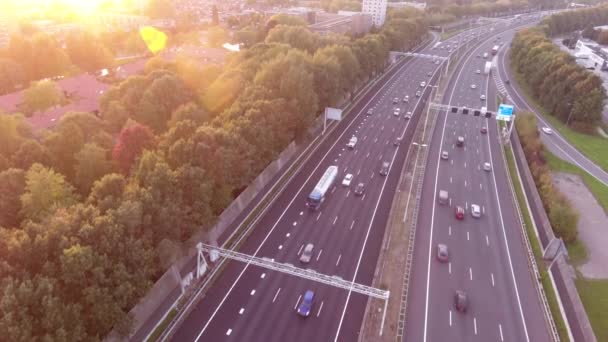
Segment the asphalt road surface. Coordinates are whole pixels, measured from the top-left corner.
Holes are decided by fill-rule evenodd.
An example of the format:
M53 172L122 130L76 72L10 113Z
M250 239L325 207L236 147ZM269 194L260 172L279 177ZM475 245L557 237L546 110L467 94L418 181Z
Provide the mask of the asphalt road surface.
M529 270L526 251L509 187L495 120L441 111L431 140L429 159L424 180L414 254L413 274L408 297L407 317L404 341L549 341L550 337L543 310L534 287L536 281ZM464 65L457 70L445 94L444 104L477 109L486 105L491 112L496 112L496 90L492 77L484 74L484 63L492 57L490 53L493 46L504 41L509 32L494 33L504 29L507 23L502 23L487 34L464 60ZM455 311L454 296L456 290L466 291L469 306L466 313ZM441 263L436 259L438 243L447 244L449 251L449 262ZM439 204L436 198L439 190L448 190L449 202L445 205ZM472 204L480 205L481 218L471 217ZM465 209L463 221L455 218L456 205ZM465 138L464 147L455 146L458 135ZM483 166L487 161L492 165L492 171L484 171ZM442 151L449 152L447 161L439 158ZM480 132L482 127L488 127L487 135ZM485 51L489 55L488 59L482 58ZM522 24L520 20L510 25ZM487 100L481 100L483 94Z
M426 58L401 60L391 79L377 92L369 95L355 113L344 120L301 169L259 222L254 231L241 248L241 252L313 269L324 274L339 276L346 280L369 285L372 279L392 199L402 165L425 99L432 89L429 85L421 87L419 83L434 80L441 66ZM328 341L332 340L353 341L357 339L368 297L334 287L236 262L231 262L205 297L191 313L173 337L173 341ZM305 206L306 198L329 165L339 166L339 175L335 186L319 211L311 212ZM315 302L310 318L297 316L296 309L304 292L309 289L315 292ZM299 255L307 242L315 245L311 262L306 265L299 263ZM380 165L386 161L391 163L390 173L385 177L379 174ZM366 184L364 196L355 196L353 190L360 181ZM349 188L341 185L342 178L349 173L355 176ZM352 135L359 137L354 150L345 148ZM398 137L404 138L399 146L393 146ZM405 113L412 112L412 119L405 119ZM400 107L400 115L394 115L394 109ZM421 97L415 97L416 90L423 92ZM409 95L409 103L403 101L404 95ZM365 115L371 107L373 115Z

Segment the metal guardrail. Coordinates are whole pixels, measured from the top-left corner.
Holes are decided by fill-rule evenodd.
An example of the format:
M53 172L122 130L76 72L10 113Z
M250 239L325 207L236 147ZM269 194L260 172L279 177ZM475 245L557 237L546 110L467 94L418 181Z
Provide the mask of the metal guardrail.
M514 186L510 176L507 177L511 195L511 199L515 206L517 213L517 217L519 221L521 230L520 231L526 247L527 253L527 260L531 271L536 280L533 282L536 290L543 307L545 314L545 320L553 336L553 341L559 342L560 338L549 305L544 289L541 282L541 278L533 251L529 239L525 222L523 218L522 212L516 197ZM500 149L503 157L503 163L506 171L510 173L506 159L506 154L502 145ZM512 149L512 145L508 147Z

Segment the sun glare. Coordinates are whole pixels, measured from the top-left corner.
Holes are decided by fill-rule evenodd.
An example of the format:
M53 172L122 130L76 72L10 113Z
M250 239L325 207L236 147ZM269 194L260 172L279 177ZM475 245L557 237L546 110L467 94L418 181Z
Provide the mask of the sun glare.
M52 15L55 14L61 14L59 12L64 12L68 11L81 16L92 15L102 7L122 8L123 0L22 0L17 3L12 5L26 11L35 11Z

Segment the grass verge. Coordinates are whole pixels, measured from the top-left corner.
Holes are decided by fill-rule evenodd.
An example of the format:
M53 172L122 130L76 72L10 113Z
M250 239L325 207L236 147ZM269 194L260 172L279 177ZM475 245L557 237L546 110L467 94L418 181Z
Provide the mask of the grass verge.
M605 313L608 312L608 280L593 280L584 278L579 274L575 282L578 290L578 292L586 311L596 337L598 341L608 341L608 315Z
M153 342L157 341L160 336L165 330L170 322L174 319L177 314L177 310L175 309L171 309L165 318L156 328L148 338L145 342Z
M525 225L527 235L529 239L541 278L541 282L544 289L555 324L561 341L569 341L567 330L557 300L555 291L553 287L545 264L542 258L542 250L538 241L535 237L536 235L533 226L531 217L527 207L524 193L523 193L519 177L515 165L514 157L511 151L510 147L504 147L510 176L512 180L514 189Z
M608 149L608 139L599 136L584 134L573 130L557 119L549 114L536 100L532 95L532 91L526 82L524 77L512 67L513 74L526 100L533 105L550 124L561 133L561 135L579 151L603 169L608 172L608 159L605 154Z
M456 30L454 31L441 33L440 36L441 41L443 41L450 38L451 37L460 33L464 31L466 29L459 29L461 30Z

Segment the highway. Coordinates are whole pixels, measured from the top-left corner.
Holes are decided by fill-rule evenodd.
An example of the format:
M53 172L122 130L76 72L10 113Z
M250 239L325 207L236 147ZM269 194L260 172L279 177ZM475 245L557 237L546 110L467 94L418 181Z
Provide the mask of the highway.
M499 51L497 64L499 68L498 76L503 84L504 89L510 96L516 109L534 112L537 118L539 129L543 127L551 127L554 132L550 135L542 133L541 137L544 144L551 152L566 161L578 166L601 182L608 186L608 172L605 171L592 161L585 156L572 145L540 114L529 105L525 99L519 86L512 80L509 85L503 83L506 79L514 80L510 67L509 50L507 46Z
M545 321L543 308L538 297L528 265L527 254L508 182L499 140L496 120L441 111L432 137L424 181L415 244L412 281L408 295L407 317L404 341L551 341L549 329ZM485 60L482 53L490 53L493 46L512 37L513 30L492 36L479 44L456 71L445 93L444 104L475 109L485 106L492 112L496 112L496 89L492 77L483 74ZM466 291L468 303L466 314L455 310L454 295L456 290ZM447 244L449 251L449 262L441 263L436 259L438 243ZM442 206L436 199L439 190L448 190L450 202ZM474 218L471 214L472 203L481 206L481 218ZM455 215L456 205L465 208L464 220L456 220ZM455 146L458 135L465 138L464 147ZM482 170L485 161L493 165L490 172ZM441 151L447 151L450 156L446 161L440 158ZM487 127L487 134L480 133L481 127ZM494 41L495 36L501 36L500 40ZM486 102L479 99L485 94Z
M299 171L258 222L252 234L238 251L245 253L310 268L327 275L337 275L347 280L371 285L391 203L408 147L425 101L432 89L429 85L421 87L420 83L436 79L440 66L426 57L400 61L391 78L376 93L368 95L349 117L342 121ZM174 341L327 341L334 340L356 342L368 297L326 285L236 262L230 262L206 295L191 312L173 336ZM339 166L339 175L333 190L317 212L311 212L305 207L306 198L329 165ZM315 303L310 317L304 319L295 313L304 292L309 289L315 292ZM299 264L299 253L308 242L315 245L310 265ZM354 196L353 189L359 181L365 183L366 189L364 196ZM385 161L392 163L387 177L379 175L380 165ZM350 187L341 186L341 180L348 173L355 175ZM353 134L359 138L354 150L347 149L346 145ZM412 118L408 120L403 117L407 111L412 111ZM400 136L403 142L395 147L394 142ZM393 113L397 106L401 112L397 117ZM447 50L438 49L437 53L447 55ZM402 102L405 95L409 96L409 103ZM416 91L422 91L422 97L415 97ZM373 115L365 115L371 107ZM393 104L393 98L399 99L398 104ZM430 46L422 52L430 53Z

